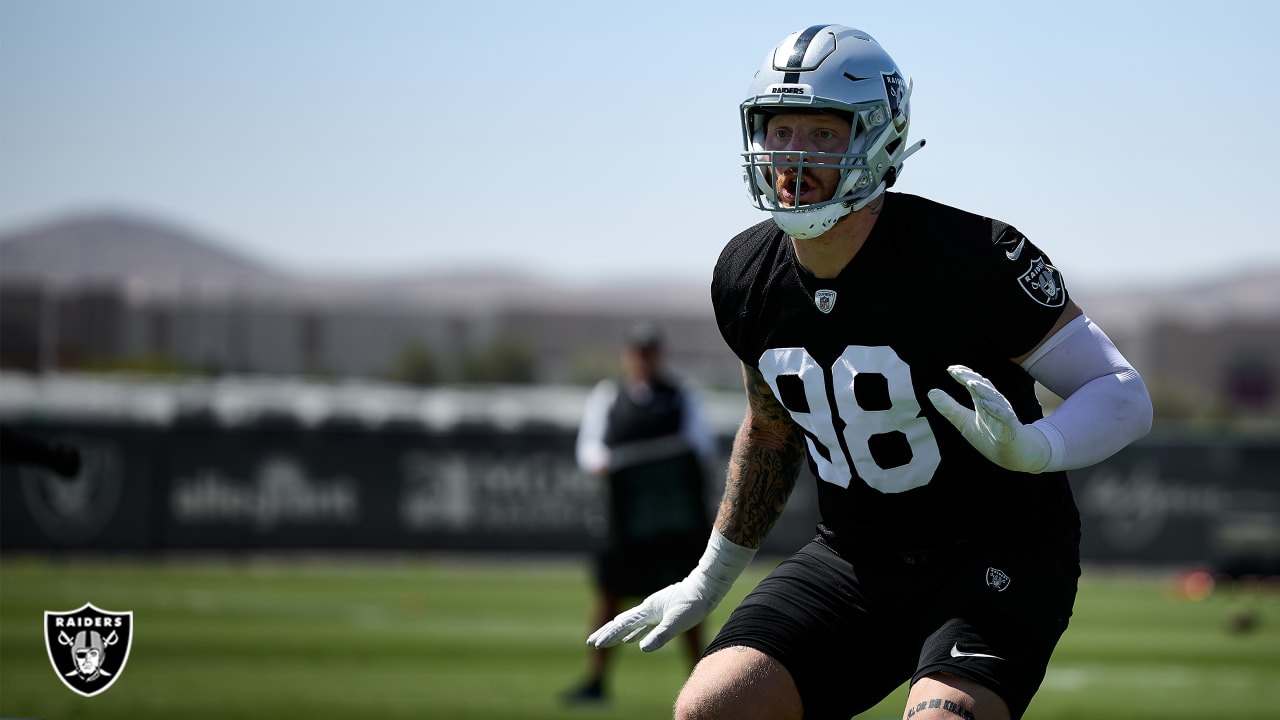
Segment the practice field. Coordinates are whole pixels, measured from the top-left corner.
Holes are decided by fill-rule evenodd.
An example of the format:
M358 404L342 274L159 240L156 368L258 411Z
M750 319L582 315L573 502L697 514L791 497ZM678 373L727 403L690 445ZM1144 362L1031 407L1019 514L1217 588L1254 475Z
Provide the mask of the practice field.
M0 715L7 718L254 719L309 718L420 718L505 720L562 718L669 719L670 706L687 670L676 644L648 655L629 645L617 653L611 705L566 709L556 696L582 676L589 595L585 566L579 563L456 558L196 561L52 561L7 557L0 564ZM1197 602L1174 594L1172 579L1086 571L1075 617L1028 717L1033 719L1280 718L1280 594L1262 589L1219 590ZM115 685L92 699L74 694L56 678L43 642L43 612L74 610L87 602L109 611L134 611L134 640L127 664ZM757 563L711 620L716 627L766 568ZM902 690L862 718L899 718L906 691ZM1257 624L1247 633L1229 630L1229 620L1240 608L1252 611Z

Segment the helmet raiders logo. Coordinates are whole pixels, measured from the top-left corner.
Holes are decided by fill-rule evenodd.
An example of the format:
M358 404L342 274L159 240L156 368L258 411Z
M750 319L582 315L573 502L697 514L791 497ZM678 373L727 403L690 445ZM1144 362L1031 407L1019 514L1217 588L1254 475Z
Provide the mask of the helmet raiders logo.
M986 584L997 591L1002 592L1007 589L1011 582L1011 578L1003 571L993 567L989 567L986 572Z
M1062 307L1065 303L1066 295L1059 271L1053 266L1046 263L1042 256L1032 261L1028 269L1018 279L1019 284L1030 297L1038 303L1048 307Z
M133 612L109 612L87 603L77 610L62 612L45 612L45 641L49 658L57 675L68 688L84 697L91 697L105 691L118 679L126 664L131 646Z
M812 95L812 87L806 84L783 84L770 86L768 92L771 94Z
M906 94L906 84L904 79L900 73L896 71L888 74L882 73L882 76L890 109L890 115L895 118L899 115L899 111Z
M816 291L814 298L814 302L817 308L825 314L829 314L833 309L837 295L836 291L825 289Z

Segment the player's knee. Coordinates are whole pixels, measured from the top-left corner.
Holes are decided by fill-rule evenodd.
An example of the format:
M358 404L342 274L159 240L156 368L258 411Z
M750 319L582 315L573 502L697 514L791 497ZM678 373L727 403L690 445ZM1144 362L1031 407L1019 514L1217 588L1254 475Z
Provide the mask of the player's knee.
M727 693L701 685L692 687L687 684L677 697L673 712L674 720L739 720L751 716L743 714L741 698L732 693Z
M710 672L704 660L698 664L677 696L673 711L674 720L710 720L721 717L727 717L726 701L732 694L727 692L721 675Z
M703 720L714 716L713 711L705 697L690 691L687 685L677 696L673 710L673 720Z
M768 718L775 720L799 719L802 715L802 707L798 693L788 672L775 660L756 650L735 647L721 650L703 659L697 666L676 699L674 714L675 720L748 720Z

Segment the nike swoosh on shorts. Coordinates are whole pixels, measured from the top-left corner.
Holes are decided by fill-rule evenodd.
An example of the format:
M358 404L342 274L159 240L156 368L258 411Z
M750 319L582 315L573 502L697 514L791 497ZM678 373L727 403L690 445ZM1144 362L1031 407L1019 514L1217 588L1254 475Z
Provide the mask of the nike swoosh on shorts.
M958 647L958 643L956 643L951 650L950 653L953 658L970 657L976 657L997 659L1004 660L1001 657L989 654L961 651Z

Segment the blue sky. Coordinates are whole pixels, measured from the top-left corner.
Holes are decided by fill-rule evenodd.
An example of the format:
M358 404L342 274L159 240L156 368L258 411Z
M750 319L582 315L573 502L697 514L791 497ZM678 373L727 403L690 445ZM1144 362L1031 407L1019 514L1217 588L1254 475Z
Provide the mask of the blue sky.
M417 2L382 0L110 0L0 0L0 230L14 229L70 212L123 209L183 225L252 257L299 273L372 275L458 268L516 269L587 285L627 276L706 280L722 244L738 230L767 217L749 205L740 175L737 106L766 52L791 31L824 21L851 25L874 35L914 81L912 136L929 144L909 161L898 188L1011 222L1049 252L1072 284L1109 284L1197 278L1280 261L1280 239L1274 214L1280 182L1280 57L1273 35L1280 26L1280 2L1195 2L766 2Z

